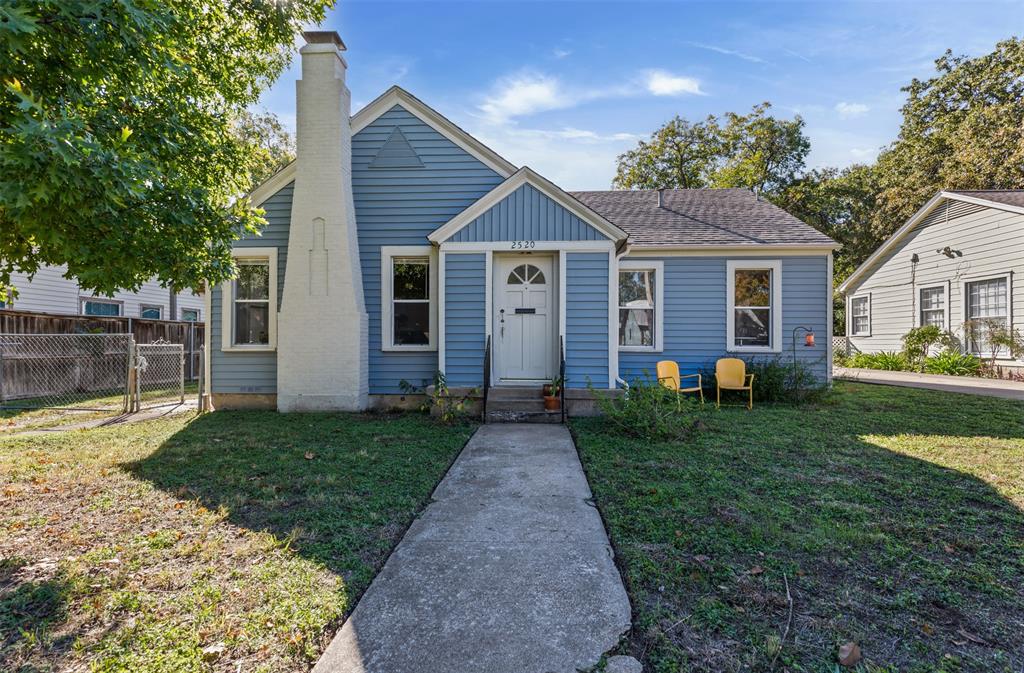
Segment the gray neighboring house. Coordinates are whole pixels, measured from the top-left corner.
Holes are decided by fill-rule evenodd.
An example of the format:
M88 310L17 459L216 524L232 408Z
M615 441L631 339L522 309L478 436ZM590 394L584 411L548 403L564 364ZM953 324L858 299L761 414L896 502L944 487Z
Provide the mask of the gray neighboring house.
M103 317L122 317L161 320L176 320L202 322L206 319L203 296L190 291L174 293L163 287L154 279L144 283L138 292L118 291L111 297L96 296L92 293L81 289L76 281L65 276L66 266L44 266L30 279L26 274L16 273L12 274L12 283L18 290L18 297L8 305L0 304L0 310L6 308L21 311L66 315L85 315Z
M902 336L913 327L934 323L958 336L967 351L986 356L987 346L965 338L964 322L984 318L998 319L1015 328L1024 322L1024 284L1018 281L1024 269L1024 190L977 190L973 191L942 191L936 194L838 288L846 302L846 330L851 350L870 353L902 349ZM1023 367L1024 363L1003 352L995 364L1006 367Z

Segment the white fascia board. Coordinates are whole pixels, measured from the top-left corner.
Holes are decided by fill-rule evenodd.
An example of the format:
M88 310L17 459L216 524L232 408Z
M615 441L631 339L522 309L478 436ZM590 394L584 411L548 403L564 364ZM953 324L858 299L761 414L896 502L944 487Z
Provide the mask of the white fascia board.
M630 245L626 253L626 258L641 257L707 257L730 256L801 256L828 255L841 247L839 244L831 245L755 244L732 246L698 245L688 246L652 246Z
M609 221L528 167L523 167L514 174L429 235L428 239L436 243L441 243L472 222L524 184L529 184L586 223L617 243L626 239L627 234Z
M511 176L518 170L516 166L476 139L439 113L399 86L392 86L383 94L356 113L351 120L351 131L353 136L396 105L400 105L409 112L439 133L475 157L504 178Z
M277 192L295 179L297 168L297 162L294 160L282 168L248 194L247 197L253 207L258 207Z

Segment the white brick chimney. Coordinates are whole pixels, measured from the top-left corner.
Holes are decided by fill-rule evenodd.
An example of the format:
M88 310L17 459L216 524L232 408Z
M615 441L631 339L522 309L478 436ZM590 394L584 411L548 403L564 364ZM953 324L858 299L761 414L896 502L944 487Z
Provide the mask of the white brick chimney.
M283 295L278 325L278 359L277 402L279 411L336 410L358 410L367 408L368 382L368 321L364 303L351 179L350 93L345 83L346 63L340 52L346 48L336 32L304 32L306 45L300 49L302 74L297 84L297 164Z

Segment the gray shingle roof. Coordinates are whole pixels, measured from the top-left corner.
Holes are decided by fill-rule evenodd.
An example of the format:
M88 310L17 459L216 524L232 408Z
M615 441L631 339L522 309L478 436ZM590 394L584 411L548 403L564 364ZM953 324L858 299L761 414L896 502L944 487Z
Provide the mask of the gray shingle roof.
M1024 190L948 190L952 193L995 202L1018 207L1024 207Z
M657 190L627 190L571 192L574 197L628 233L630 244L641 246L677 246L706 245L711 246L756 245L834 245L833 240L747 189L719 189L663 190L663 207L658 206Z

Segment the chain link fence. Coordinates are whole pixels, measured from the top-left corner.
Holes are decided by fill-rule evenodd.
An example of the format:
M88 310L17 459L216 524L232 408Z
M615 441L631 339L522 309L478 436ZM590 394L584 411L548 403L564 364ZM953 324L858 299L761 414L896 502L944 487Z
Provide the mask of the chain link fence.
M135 409L178 404L184 403L185 358L184 345L159 341L149 344L140 344L136 345Z
M130 334L0 334L0 407L16 409L46 408L122 412L128 410L130 393L129 383L133 354L133 340Z
M117 414L155 407L181 404L185 401L186 355L184 345L158 340L154 343L136 344L132 334L0 334L0 408L21 415L25 410L84 411Z

